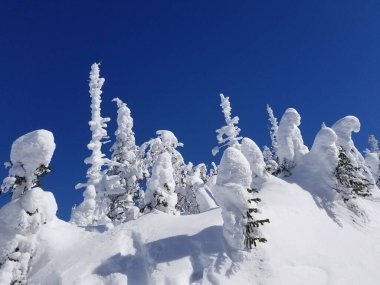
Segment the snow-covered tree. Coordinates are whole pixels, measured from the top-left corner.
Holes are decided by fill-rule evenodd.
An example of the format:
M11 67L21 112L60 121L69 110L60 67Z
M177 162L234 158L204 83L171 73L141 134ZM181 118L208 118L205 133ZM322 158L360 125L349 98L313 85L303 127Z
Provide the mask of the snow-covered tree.
M269 116L269 120L271 124L270 129L270 134L272 145L273 152L276 154L278 149L277 135L278 129L278 123L277 119L274 115L272 108L268 105L267 106L267 112Z
M27 275L31 268L32 258L36 259L37 254L36 239L36 235L42 226L52 221L56 216L57 206L53 194L49 192L45 192L38 186L41 186L40 182L41 174L47 172L55 147L54 138L51 132L44 130L38 130L20 137L12 143L10 167L9 176L4 180L2 191L12 191L12 201L4 206L0 210L0 218L1 234L8 237L8 243L0 245L0 284L28 284Z
M249 163L252 174L252 183L251 187L256 189L260 188L266 174L266 167L263 155L260 149L254 141L248 138L243 138L241 145L241 151Z
M293 108L288 108L281 119L278 129L277 134L277 138L278 148L277 155L279 160L279 164L280 170L285 177L291 175L291 169L294 168L298 161L308 152L308 148L304 145L303 141L299 127L301 123L301 118L298 112Z
M333 190L336 185L335 171L338 164L338 158L339 152L337 146L336 147L337 136L333 130L323 125L321 129L317 134L311 149L300 161L295 173L299 181L301 181L305 189L313 189L313 194L321 198L323 202L334 202L337 198L337 193Z
M273 152L271 150L268 146L264 146L262 152L265 165L265 168L267 172L273 175L277 175L278 169L279 167L275 157L274 156Z
M363 157L355 146L351 136L352 132L360 132L360 122L355 116L346 116L335 123L332 128L338 136L337 143L339 154L339 159L335 174L338 182L336 188L339 193L341 193L343 200L347 202L358 197L358 196L365 197L371 195L370 191L375 183L370 171L366 165Z
M108 209L109 202L106 201L107 197L103 183L103 179L105 179L102 169L106 162L105 156L102 152L101 148L108 136L106 131L107 123L111 120L108 118L103 118L101 115L101 97L102 91L101 89L106 79L100 77L100 73L99 64L95 63L91 66L89 88L90 86L91 108L91 119L89 122L90 129L93 137L87 147L92 152L90 157L86 158L84 162L90 165L89 169L87 171L87 183L81 183L76 185L76 190L86 186L86 188L83 194L84 200L79 206L73 208L72 212L71 221L76 224L84 226L97 224L100 219L104 219Z
M172 164L172 159L171 155L167 152L162 152L158 157L153 166L152 173L150 179L147 184L147 189L145 195L145 211L149 211L155 209L159 210L163 212L173 214L177 214L176 206L177 202L177 194L175 193L175 189L174 170Z
M1 194L11 190L12 194L12 199L18 198L27 191L37 186L40 186L40 179L45 175L50 172L49 165L50 162L55 149L54 137L51 132L44 130L36 130L20 137L13 142L10 157L12 158L5 165L10 168L8 177L5 178L1 187Z
M229 97L224 97L224 95L220 93L222 111L224 115L226 125L217 130L216 129L217 134L217 138L219 146L214 147L212 151L213 155L216 155L220 149L226 146L231 147L235 147L239 146L239 141L243 138L239 137L240 129L237 125L239 121L239 116L232 117L231 114L232 109L230 104Z
M237 149L233 147L228 147L224 152L219 167L219 171L216 184L213 190L216 200L222 209L223 225L223 236L229 247L234 251L242 251L253 246L258 242L265 242L266 240L262 235L258 227L270 220L261 218L257 205L261 200L253 195L257 191L251 188L252 177L249 163L242 153Z
M139 155L143 162L145 175L149 184L150 175L153 171L153 167L158 158L161 154L166 152L170 154L173 170L173 175L175 183L175 192L177 193L178 199L177 209L182 213L187 214L191 214L190 209L194 209L198 206L194 205L193 193L190 187L186 184L187 178L191 171L191 167L185 163L181 154L176 148L184 146L178 140L172 132L165 130L160 130L156 132L158 137L147 142L142 145L139 152Z
M130 110L124 102L117 98L112 100L117 103L118 111L117 124L118 126L115 132L116 140L111 149L112 154L111 157L110 168L107 173L109 177L108 182L110 182L105 184L107 189L108 197L111 201L108 216L113 221L119 223L135 218L138 211L138 207L142 203L141 198L143 194L140 184L143 177L142 165L138 155L138 148L135 141L135 135L133 131L133 121Z
M380 152L378 146L378 142L374 135L370 135L369 137L369 141L370 149L365 151L365 160L366 164L371 172L372 175L377 185L378 184L380 183Z

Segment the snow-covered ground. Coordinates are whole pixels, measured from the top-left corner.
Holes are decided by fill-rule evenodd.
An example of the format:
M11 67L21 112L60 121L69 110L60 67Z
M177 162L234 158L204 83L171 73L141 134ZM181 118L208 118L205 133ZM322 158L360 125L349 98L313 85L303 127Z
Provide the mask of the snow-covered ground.
M310 192L295 184L273 177L269 177L258 195L263 199L262 210L270 220L270 224L266 224L264 232L268 242L262 243L239 263L232 263L223 238L221 211L217 208L197 215L177 216L157 211L145 215L136 220L109 229L98 227L84 229L57 219L41 228L37 237L37 256L33 259L28 284L82 284L127 284L131 285L152 284L278 284L354 285L358 284L375 285L379 284L380 274L378 267L380 263L380 204L376 197L363 201L361 206L365 208L370 221L364 222L354 218L350 211L338 205L335 215L318 206ZM0 235L3 243L6 236Z

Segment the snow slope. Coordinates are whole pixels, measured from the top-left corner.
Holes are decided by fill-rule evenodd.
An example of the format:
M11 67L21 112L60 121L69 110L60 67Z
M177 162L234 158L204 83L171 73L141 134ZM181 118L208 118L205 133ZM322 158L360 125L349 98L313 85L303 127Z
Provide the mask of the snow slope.
M28 284L59 284L68 285L127 284L131 285L152 284L162 285L211 284L229 284L322 285L326 284L341 285L359 284L372 285L379 285L380 275L378 268L380 261L380 200L377 194L370 200L364 200L359 204L366 210L369 220L365 222L354 218L351 212L337 204L334 211L328 211L318 206L316 198L308 191L295 184L270 176L264 183L259 195L263 202L261 208L264 215L270 219L270 223L260 229L269 242L261 244L240 262L233 262L223 239L221 211L217 208L197 215L176 216L158 212L149 213L136 220L108 229L97 227L84 229L57 219L41 228L37 236L38 244L38 255L33 261Z

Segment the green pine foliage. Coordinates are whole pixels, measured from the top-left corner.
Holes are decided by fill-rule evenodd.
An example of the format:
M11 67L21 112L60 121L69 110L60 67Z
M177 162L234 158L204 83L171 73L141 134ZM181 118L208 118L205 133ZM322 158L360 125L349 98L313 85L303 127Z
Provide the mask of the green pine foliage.
M256 247L258 242L264 243L268 241L259 235L258 228L266 223L268 223L271 221L268 219L256 219L255 214L259 212L258 207L257 209L257 204L261 202L261 199L257 197L248 200L249 206L247 210L246 215L247 222L245 226L245 232L244 230L245 240L245 245L247 249L251 249L254 247ZM246 190L251 194L259 192L255 189L251 188Z
M348 156L343 148L339 146L339 161L334 173L337 180L337 184L336 190L341 193L344 201L346 202L351 199L355 199L359 196L360 197L366 197L372 195L369 191L370 186L372 185L369 180L365 176L366 170L360 167L354 165Z

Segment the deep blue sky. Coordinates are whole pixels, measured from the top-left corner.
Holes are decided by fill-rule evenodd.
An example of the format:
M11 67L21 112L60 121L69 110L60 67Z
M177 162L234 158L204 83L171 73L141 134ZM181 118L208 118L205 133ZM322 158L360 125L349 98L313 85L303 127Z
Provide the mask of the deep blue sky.
M11 142L24 133L41 128L51 130L55 135L57 149L51 165L55 172L45 179L45 189L54 192L59 206L59 217L68 219L72 205L82 200L81 191L74 190L74 184L85 181L86 167L82 161L89 153L86 148L90 135L87 122L90 116L87 74L94 61L102 61L102 74L106 79L103 96L103 114L114 119L109 128L109 134L114 134L116 109L111 99L117 96L126 101L132 110L138 144L152 137L158 129L171 129L185 145L182 152L186 161L208 162L212 161L211 148L216 145L215 130L223 124L218 95L221 91L231 98L233 113L240 116L242 135L251 137L260 145L269 144L265 107L268 102L279 118L287 107L295 107L302 116L302 131L306 144L310 146L323 120L328 126L343 116L350 114L358 116L362 123L362 132L354 137L358 147L364 149L369 133L379 134L380 58L380 0L354 0L232 1L219 0L157 1L55 1L47 0L33 1L3 0L0 5L0 104L2 116L0 131L0 161L8 161ZM7 172L1 168L0 174L3 178Z

